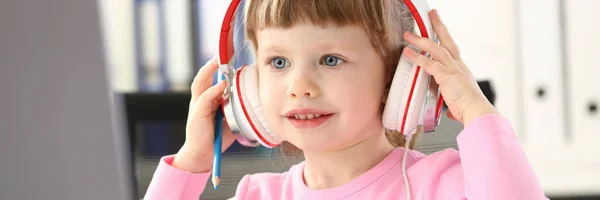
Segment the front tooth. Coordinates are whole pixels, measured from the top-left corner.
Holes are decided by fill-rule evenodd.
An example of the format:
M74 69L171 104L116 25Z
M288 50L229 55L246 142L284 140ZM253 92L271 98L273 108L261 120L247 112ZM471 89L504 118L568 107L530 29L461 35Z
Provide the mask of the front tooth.
M314 118L314 114L307 114L307 119L313 119Z
M307 116L303 114L299 114L299 118L303 120L307 118Z
M321 116L321 114L314 114L314 117L317 118Z

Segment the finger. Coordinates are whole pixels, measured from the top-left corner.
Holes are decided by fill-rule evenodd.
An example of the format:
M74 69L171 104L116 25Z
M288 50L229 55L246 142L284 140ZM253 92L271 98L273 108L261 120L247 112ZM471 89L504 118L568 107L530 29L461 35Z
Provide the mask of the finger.
M446 70L442 64L417 52L414 49L410 48L404 48L403 52L409 59L422 68L428 73L433 76L436 77L442 76L445 73L447 73Z
M447 116L449 119L456 120L456 119L450 111L448 109L447 114Z
M216 57L209 61L202 67L201 68L194 78L194 79L191 86L191 96L192 94L191 102L195 102L202 93L209 87L210 87L213 81L214 80L212 75L217 71L218 67L217 61Z
M453 59L445 48L439 44L430 39L418 36L413 33L409 32L405 32L404 37L408 42L416 46L422 50L429 53L433 58L434 59L438 61L447 66L450 66L453 62L454 64L454 59Z
M437 10L438 9L433 9L429 14L432 24L434 31L438 37L439 40L441 45L448 51L452 58L457 59L461 58L460 57L460 53L459 49L446 26L442 21Z
M217 109L221 99L222 94L226 87L226 81L221 81L214 85L210 87L199 96L197 102L195 102L195 107L196 115L200 118L208 116L212 114Z

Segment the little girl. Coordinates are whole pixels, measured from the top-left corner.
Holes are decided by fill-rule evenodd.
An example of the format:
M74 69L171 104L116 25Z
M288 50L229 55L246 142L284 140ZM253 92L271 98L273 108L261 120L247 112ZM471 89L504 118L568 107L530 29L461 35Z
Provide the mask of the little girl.
M457 46L435 10L428 13L441 44L413 35L414 21L403 0L249 0L245 10L245 32L254 52L259 78L259 95L266 118L273 131L303 152L305 161L293 166L286 173L263 173L244 176L237 187L234 199L406 199L406 194L410 194L410 199L484 199L519 200L547 199L509 123L485 98L463 60ZM464 129L456 138L460 151L450 149L427 155L401 147L404 142L402 134L384 129L381 113L401 51L435 78L449 108L449 117L463 123ZM211 86L212 76L218 68L214 58L200 70L192 85L192 96L186 131L186 140L179 152L162 158L146 194L145 200L198 199L211 174L214 135L213 130L214 113L226 85L222 82ZM308 109L326 116L324 122L310 127L293 120L316 117L297 113ZM406 166L410 191L405 190L401 166L403 151L409 151ZM225 125L223 144L224 150L234 142L234 137ZM411 44L431 54L432 60L404 46Z

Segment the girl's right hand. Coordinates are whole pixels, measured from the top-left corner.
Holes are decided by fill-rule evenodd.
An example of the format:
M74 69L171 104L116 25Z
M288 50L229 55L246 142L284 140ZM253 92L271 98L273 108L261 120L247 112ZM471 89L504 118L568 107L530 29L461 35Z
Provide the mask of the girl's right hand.
M223 92L227 85L225 81L221 81L213 86L213 74L218 70L217 58L214 58L201 68L195 77L191 86L191 98L186 126L186 139L180 150L175 156L172 166L178 169L194 173L204 173L210 171L212 167L214 151L213 149L214 137L214 127L216 111L220 106ZM224 119L223 124L223 138L222 151L225 151L235 141L235 137Z

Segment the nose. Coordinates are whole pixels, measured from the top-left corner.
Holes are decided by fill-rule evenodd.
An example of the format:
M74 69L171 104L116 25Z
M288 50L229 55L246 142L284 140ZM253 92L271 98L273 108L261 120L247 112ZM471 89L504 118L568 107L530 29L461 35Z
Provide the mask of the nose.
M295 79L291 83L288 87L288 91L287 92L289 97L294 98L300 98L304 97L307 98L315 98L319 96L320 94L319 88L315 81L305 76L303 77L299 77Z

